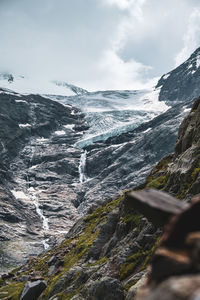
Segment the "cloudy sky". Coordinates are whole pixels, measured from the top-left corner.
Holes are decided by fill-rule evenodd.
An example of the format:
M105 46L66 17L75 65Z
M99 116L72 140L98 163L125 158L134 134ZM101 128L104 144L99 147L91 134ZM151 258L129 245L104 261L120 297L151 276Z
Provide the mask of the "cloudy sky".
M200 0L170 0L166 1L154 0L18 0L0 0L0 70L37 77L61 80L78 85L89 90L102 89L134 89L144 87L153 84L154 78L166 73L185 60L200 44Z

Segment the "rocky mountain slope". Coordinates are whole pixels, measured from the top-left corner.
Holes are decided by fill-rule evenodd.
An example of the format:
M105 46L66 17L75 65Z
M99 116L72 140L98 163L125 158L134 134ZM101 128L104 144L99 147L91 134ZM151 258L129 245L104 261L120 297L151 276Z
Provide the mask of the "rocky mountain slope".
M36 299L41 294L40 299L49 299L98 300L103 299L107 300L132 299L136 289L145 278L147 264L158 243L161 231L158 225L157 217L150 215L151 223L142 214L149 216L149 212L143 205L139 207L132 199L131 193L128 193L99 207L91 214L77 222L68 233L65 240L57 247L35 258L30 258L24 266L16 269L9 274L2 276L0 292L1 299ZM152 187L168 191L181 198L188 199L198 191L199 183L199 141L200 99L196 100L189 115L185 118L180 128L178 139L175 150L175 154L169 156L162 160L153 170L143 186L137 188ZM176 205L176 213L185 206L165 194L154 191L152 200L163 198L171 204L166 207L169 216L173 214L173 210L170 210L170 206ZM36 298L30 298L35 292ZM179 299L189 299L183 297Z
M200 98L198 98L193 105L190 113L183 121L179 129L178 138L175 148L175 153L164 158L156 167L147 178L146 185L148 187L160 188L165 191L167 191L181 199L183 198L189 200L190 200L193 195L200 193L199 177L200 165Z
M0 146L1 201L0 216L1 248L0 256L1 262L0 274L9 268L24 262L29 255L35 255L59 242L78 218L97 207L109 199L118 197L126 190L134 188L143 182L153 166L164 156L172 152L177 138L178 126L192 106L192 100L175 104L171 102L172 107L167 110L165 104L160 104L155 98L157 91L150 92L144 91L107 91L91 93L76 87L64 83L54 82L60 88L70 90L73 96L55 96L24 95L4 89L0 90L1 117ZM10 86L16 82L23 82L23 77L19 80L10 75L3 79ZM91 108L90 112L83 114L80 109L87 107ZM97 131L98 139L90 136ZM92 111L95 106L102 112ZM106 107L107 111L102 111L102 107ZM107 127L111 130L105 133ZM79 108L75 108L76 103Z
M194 51L194 53L184 63L179 66L174 70L162 76L158 83L156 87L160 88L159 101L166 101L170 106L170 103L184 102L198 97L200 93L199 89L200 83L200 47Z
M106 200L119 195L122 191L136 186L143 181L154 164L166 154L173 151L179 124L191 105L191 101L183 106L179 104L151 121L144 123L133 130L109 138L105 141L96 142L82 149L76 145L81 139L88 126L85 121L85 116L77 109L69 105L64 105L41 96L23 95L3 90L0 95L1 111L1 172L2 176L1 213L1 238L2 242L1 261L1 273L10 266L17 265L26 260L29 255L35 255L58 242L81 215L87 213L88 209L97 207Z
M79 215L73 203L76 202L78 191L76 186L79 182L79 176L78 167L80 158L82 151L73 146L76 141L82 136L82 132L86 127L83 114L75 108L68 106L64 106L56 102L37 95L30 95L26 96L1 90L0 95L1 116L0 119L0 138L1 142L0 149L1 154L0 163L0 174L1 196L0 214L1 260L1 273L7 266L22 262L28 255L40 253L43 249L48 247L47 239L51 237L50 245L54 243L54 238L58 239L62 234L66 233ZM61 224L59 218L63 218ZM74 126L74 131L70 130Z

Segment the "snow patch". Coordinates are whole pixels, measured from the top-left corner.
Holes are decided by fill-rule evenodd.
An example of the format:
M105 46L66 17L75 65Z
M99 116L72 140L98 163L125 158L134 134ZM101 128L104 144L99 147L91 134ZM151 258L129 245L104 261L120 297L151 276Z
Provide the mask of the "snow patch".
M198 69L200 66L200 56L198 56L196 60L196 68Z
M27 101L23 100L15 100L16 103L24 103L28 104Z
M69 125L64 125L64 127L68 129L73 130L73 129L75 125L76 124L67 124Z
M55 134L59 136L64 135L65 135L65 131L63 130L59 130L61 131L55 131Z
M142 132L142 133L146 133L150 131L152 128L148 128L148 129Z
M165 80L170 76L170 72L169 74L164 75L162 79Z
M22 128L31 127L31 124L25 123L27 124L19 124L19 127Z
M48 139L41 137L43 138L37 138L36 141L42 143L48 141Z
M191 64L186 68L189 69L193 68L193 65Z
M184 113L189 112L190 112L191 108L184 108L184 112L183 110Z
M30 78L22 76L14 75L14 80L10 83L7 78L0 77L0 85L2 88L11 89L16 92L22 94L44 94L48 95L49 94L53 95L70 96L76 95L76 94L70 87L60 85L60 86L56 85L56 83L51 81L40 79L42 78Z
M11 190L11 192L14 196L17 200L18 199L29 200L29 198L26 194L25 196L25 193L22 191Z

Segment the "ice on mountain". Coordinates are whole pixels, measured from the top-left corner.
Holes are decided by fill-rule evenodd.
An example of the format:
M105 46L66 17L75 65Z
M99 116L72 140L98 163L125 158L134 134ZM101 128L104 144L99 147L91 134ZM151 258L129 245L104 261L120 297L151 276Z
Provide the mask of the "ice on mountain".
M170 73L165 75L164 74L163 79L166 80L170 75Z
M55 131L55 134L59 136L61 135L65 135L65 131L63 130L58 130L60 131Z
M31 127L31 124L25 123L27 124L19 124L19 127L22 128Z
M73 129L75 125L76 124L67 124L69 125L64 125L64 127L68 129L73 130Z
M11 190L12 193L16 199L22 199L26 200L30 198L26 195L24 195L26 194L22 191Z
M27 105L27 101L23 100L15 100L16 103L26 103Z

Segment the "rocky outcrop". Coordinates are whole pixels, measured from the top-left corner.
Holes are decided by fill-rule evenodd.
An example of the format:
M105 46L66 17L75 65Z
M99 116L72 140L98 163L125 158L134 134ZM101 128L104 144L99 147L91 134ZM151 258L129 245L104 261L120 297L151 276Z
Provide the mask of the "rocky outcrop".
M45 289L46 287L47 286L45 281L37 280L39 281L29 282L25 285L25 286L21 296L20 300L37 300L38 298Z
M190 114L185 118L180 127L178 135L178 139L175 148L175 153L166 157L152 170L150 174L147 178L146 182L143 186L160 189L166 191L175 196L181 199L185 198L189 200L191 199L193 195L200 193L199 177L200 167L200 147L199 143L200 121L200 98L198 98L193 105Z

